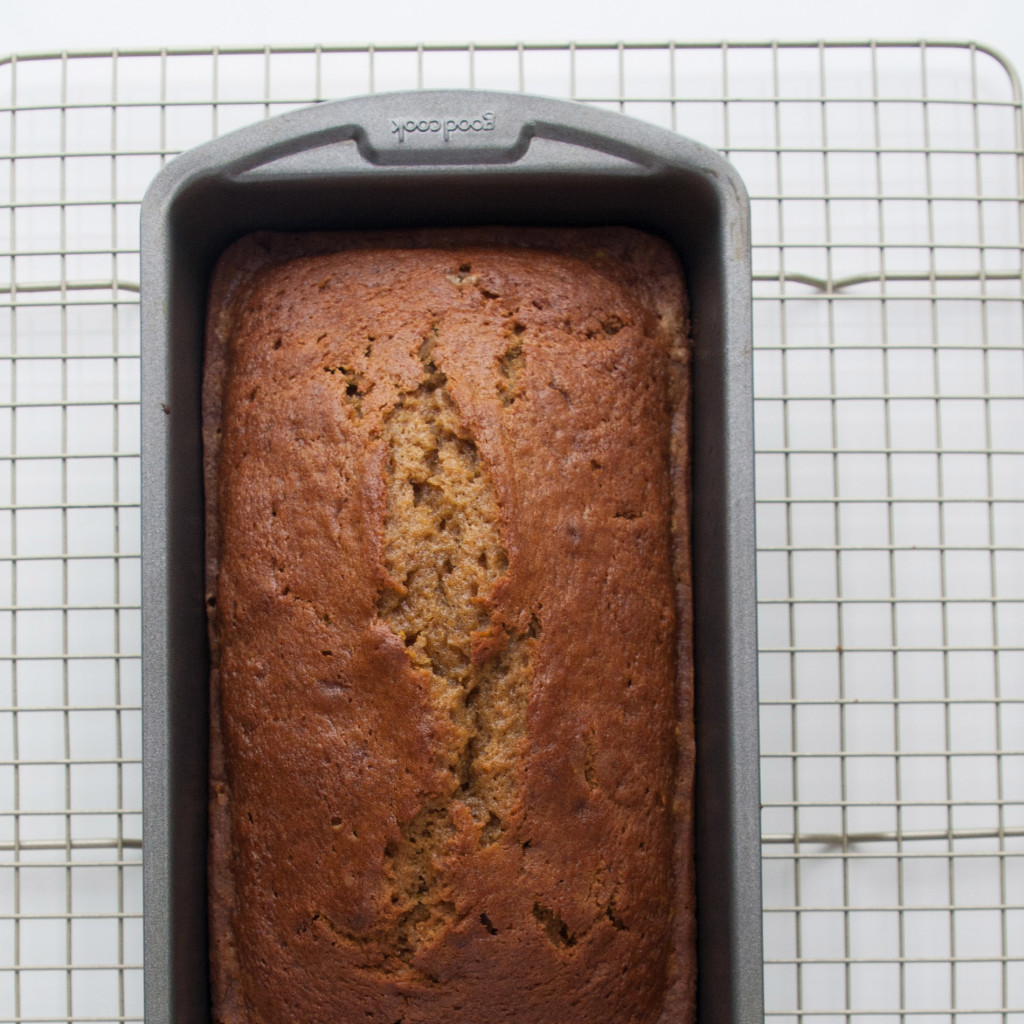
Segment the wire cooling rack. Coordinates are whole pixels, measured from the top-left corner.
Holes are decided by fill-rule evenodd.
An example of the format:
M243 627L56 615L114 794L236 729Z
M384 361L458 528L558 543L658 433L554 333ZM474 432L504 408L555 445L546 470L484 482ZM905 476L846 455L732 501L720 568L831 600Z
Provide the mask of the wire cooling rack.
M145 186L169 156L222 132L311 101L390 89L475 86L571 97L672 127L726 152L744 175L753 199L766 982L767 1014L781 1022L838 1020L1024 1023L1024 295L1021 276L1024 172L1020 90L1014 72L992 52L972 45L918 43L339 47L36 55L0 60L0 713L0 1019L8 1021L141 1020L138 208Z

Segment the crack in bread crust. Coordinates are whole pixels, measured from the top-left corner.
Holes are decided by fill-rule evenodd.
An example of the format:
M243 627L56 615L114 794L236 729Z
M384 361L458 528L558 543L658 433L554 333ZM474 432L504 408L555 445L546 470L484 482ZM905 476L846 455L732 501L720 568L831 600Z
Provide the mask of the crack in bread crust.
M498 502L489 473L448 392L446 378L430 359L431 339L420 350L426 378L414 392L405 395L386 417L382 433L389 450L386 474L385 564L395 583L381 595L378 609L392 631L404 641L412 665L424 674L432 700L451 717L455 739L448 752L447 786L443 792L428 795L417 815L401 824L401 839L386 846L387 874L392 881L390 901L398 915L390 929L394 947L405 964L455 918L455 907L446 889L441 864L458 831L453 809L461 803L483 848L499 841L518 796L516 769L526 732L526 707L532 673L531 648L540 626L535 616L523 637L504 636L504 649L489 657L474 659L474 639L493 626L487 608L487 594L508 567L508 556L500 534Z

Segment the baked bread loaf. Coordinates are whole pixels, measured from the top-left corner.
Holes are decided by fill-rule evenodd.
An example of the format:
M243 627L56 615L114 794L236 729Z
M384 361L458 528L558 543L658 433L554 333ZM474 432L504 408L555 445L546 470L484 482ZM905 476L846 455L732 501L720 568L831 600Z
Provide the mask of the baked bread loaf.
M685 298L678 264L666 244L630 229L468 229L380 234L253 234L232 246L217 267L209 311L204 398L211 687L210 929L214 1019L225 1024L394 1024L684 1021L693 1017L695 964L691 835L692 742L688 510L688 348Z

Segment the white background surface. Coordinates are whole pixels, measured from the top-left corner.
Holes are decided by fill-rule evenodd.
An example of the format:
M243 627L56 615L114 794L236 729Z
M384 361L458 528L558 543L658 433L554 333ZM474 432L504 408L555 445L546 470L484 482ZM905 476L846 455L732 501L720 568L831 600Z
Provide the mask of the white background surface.
M421 42L612 41L806 40L927 39L972 41L997 47L1020 69L1024 64L1024 4L1013 0L780 0L771 4L756 0L517 0L511 4L482 0L442 4L416 0L300 0L178 0L148 3L137 0L46 0L40 3L0 0L0 53L144 46Z
M785 306L773 299L777 267L820 276L828 237L832 279L871 271L878 253L875 172L887 231L887 271L975 270L1017 272L1020 218L999 214L1017 200L1016 158L999 152L1009 146L1006 76L981 57L979 95L998 104L965 121L951 108L893 104L878 113L883 156L864 173L872 125L845 109L828 111L831 214L825 217L819 164L789 152L777 158L766 104L732 105L729 144L755 198L755 270L762 274L756 314L759 454L762 731L766 848L766 1007L779 1024L814 1014L866 1013L875 1024L906 1011L931 1024L1000 1018L1024 1024L1024 878L1019 834L997 848L991 830L1022 825L1022 774L1019 748L1024 680L1019 655L1006 657L998 700L987 650L995 620L1004 647L1019 645L1024 619L1020 469L1001 452L1018 448L1024 420L1019 283L988 279L984 302L964 282L941 282L935 316L912 282L889 282L884 328L875 282L831 305L786 283ZM515 5L311 2L36 3L0 0L0 53L255 45L513 41L972 40L997 49L1024 68L1024 2L925 3L903 0L765 4L727 0L714 7L646 0L517 0ZM120 467L121 578L105 563L68 561L67 578L43 573L58 562L18 561L18 605L70 606L64 638L56 610L19 610L18 669L31 710L18 710L20 842L64 837L66 802L73 838L138 833L136 614L134 439L113 432ZM0 975L0 1018L138 1018L141 953L137 849L125 849L122 868L106 864L103 851L37 851L25 846L13 885L0 881L0 965L19 963L20 976ZM70 110L61 125L46 113L18 115L17 146L23 153L64 153L65 179L43 157L17 174L18 284L54 279L47 248L98 250L66 261L68 278L111 279L114 237L117 278L135 279L135 218L128 204L160 164L157 153L118 155L116 221L85 220L91 202L106 219L110 170L75 154L108 146L89 110ZM122 302L117 385L107 382L113 362L71 360L67 366L68 500L106 504L114 479L74 476L96 445L107 451L111 406L86 407L78 400L134 395L135 305ZM60 479L29 479L33 458L61 448L62 438L34 423L53 423L55 377L45 362L26 362L18 384L19 503L60 502ZM210 108L194 102L211 83L209 58L171 61L164 142L170 150L202 142L211 132ZM18 309L19 343L47 352L106 352L111 339L97 307L77 303L51 338L47 310ZM109 68L101 61L71 62L72 103L109 103ZM719 54L706 51L679 65L679 94L704 97L720 83ZM780 836L887 832L896 827L939 835L907 842L802 843L798 857ZM766 53L733 54L732 87L756 98L772 96ZM929 54L931 97L964 100L963 55ZM816 145L823 117L817 103L781 110L786 146ZM155 107L118 110L119 147L154 148ZM51 103L59 72L41 62L21 69L20 103ZM680 104L697 138L725 146L718 105ZM784 54L784 94L818 96L817 53L808 67ZM76 531L78 509L68 511L68 555L108 550L106 518L83 540ZM921 76L882 54L883 92L913 96ZM864 96L864 79L836 52L827 83L839 95ZM594 95L615 95L613 65L580 59L579 75ZM68 686L33 673L32 655L67 648ZM308 56L274 58L274 96L301 97L289 70L310 65ZM221 60L223 89L230 65L262 97L263 57ZM123 100L152 104L158 78L133 78L122 63ZM110 649L117 606L122 673L109 696L113 673L89 656ZM414 53L382 63L380 88L406 86ZM982 465L989 446L1001 503L984 519L990 483L960 467ZM256 107L220 103L218 131L263 115ZM941 447L945 508L940 531L934 450ZM980 170L960 155L974 151L974 129L985 151ZM39 543L53 558L65 556L60 535ZM548 92L540 60L526 89ZM832 494L880 500L834 508ZM884 479L884 449L895 448L892 481ZM886 652L893 621L899 628L897 658ZM59 516L25 507L38 526ZM325 60L325 94L340 92ZM134 424L137 410L126 403L119 423ZM922 194L942 196L924 218ZM109 759L115 746L125 768L118 777ZM18 301L28 307L47 298L27 291ZM18 558L33 538L19 526ZM657 104L630 112L657 120ZM951 829L987 832L954 840Z

